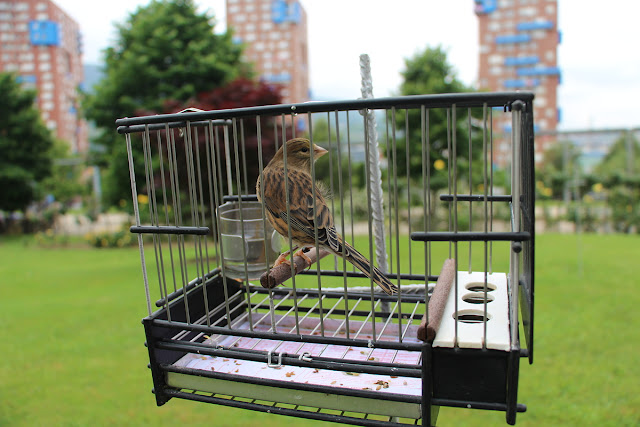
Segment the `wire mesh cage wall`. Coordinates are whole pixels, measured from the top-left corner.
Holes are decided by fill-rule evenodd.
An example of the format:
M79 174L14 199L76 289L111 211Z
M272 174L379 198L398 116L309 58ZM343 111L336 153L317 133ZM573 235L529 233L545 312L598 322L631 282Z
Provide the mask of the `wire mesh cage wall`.
M126 139L135 217L131 231L138 234L148 316L143 320L157 405L174 397L280 414L361 425L434 425L440 406L504 411L510 425L526 407L517 402L519 359L533 360L534 232L533 94L526 93L432 95L256 107L119 119L116 125ZM292 262L271 268L279 253L292 247L291 234L280 236L266 219L264 205L257 201L256 181L277 149L294 137L306 137L329 152L310 167L311 180L324 183L308 191L313 203L322 191L338 232L381 270L398 289L394 296L380 292L374 281L340 257L314 246L308 253L312 267L292 255ZM491 125L508 117L511 123L506 145L496 146L493 138L504 131ZM509 151L511 162L500 169L494 166L496 150Z

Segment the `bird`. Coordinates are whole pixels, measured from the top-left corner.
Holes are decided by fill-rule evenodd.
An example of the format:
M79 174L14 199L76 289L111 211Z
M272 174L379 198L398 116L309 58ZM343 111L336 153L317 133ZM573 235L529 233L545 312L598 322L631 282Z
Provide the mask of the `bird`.
M276 261L274 267L283 263L290 263L286 258L294 249L301 248L294 256L304 257L309 265L311 261L304 253L304 249L316 246L315 231L317 227L317 238L319 247L347 260L373 281L388 295L396 294L399 289L384 274L350 244L337 232L331 212L327 205L322 187L313 182L311 175L311 163L327 153L327 150L312 143L307 138L293 138L284 143L263 170L256 183L256 192L259 201L263 203L268 221L278 233L289 239L289 226L294 247L280 255ZM287 211L287 189L289 196L289 208ZM263 188L261 192L261 180Z

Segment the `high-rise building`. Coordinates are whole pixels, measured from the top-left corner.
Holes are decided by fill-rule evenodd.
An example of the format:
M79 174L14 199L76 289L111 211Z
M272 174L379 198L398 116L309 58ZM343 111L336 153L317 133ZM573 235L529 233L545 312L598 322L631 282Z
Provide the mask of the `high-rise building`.
M35 89L37 93L37 105L46 126L53 131L55 136L69 143L73 152L85 152L88 148L87 125L78 113L79 95L78 91L83 79L83 70L81 61L82 47L79 25L53 2L48 0L16 0L8 1L0 0L0 71L16 73L23 86Z
M479 88L494 91L527 90L535 93L534 108L534 125L536 132L552 132L556 130L561 116L557 103L557 88L561 79L561 72L558 66L557 48L560 41L557 16L558 12L557 0L475 0L475 11L479 20ZM506 165L507 161L502 156L509 151L507 138L498 138L494 139L497 144L496 162ZM543 152L554 139L543 136L536 139L536 162L541 161ZM498 135L502 132L510 132L511 123L494 123L494 134Z
M233 31L234 40L245 45L245 59L253 63L261 79L265 82L280 86L284 103L296 103L308 101L309 97L307 30L306 13L298 0L226 0L227 27Z

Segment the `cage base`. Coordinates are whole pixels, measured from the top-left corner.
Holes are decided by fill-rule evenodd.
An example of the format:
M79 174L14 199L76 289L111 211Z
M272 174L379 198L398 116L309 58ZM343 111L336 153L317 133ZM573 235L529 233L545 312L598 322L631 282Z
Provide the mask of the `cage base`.
M409 425L419 423L421 417L423 380L420 372L423 361L422 346L417 339L417 324L405 323L405 343L410 341L411 349L366 347L366 339L376 335L378 344L394 340L397 326L388 326L390 336L385 340L385 322L358 321L353 319L348 331L360 331L360 346L338 343L313 341L322 338L313 332L318 326L318 318L307 317L301 321L288 314L276 314L265 319L263 324L256 318L251 322L239 315L232 317L231 329L224 328L224 333L202 336L207 327L203 325L188 331L181 310L185 305L184 295L143 321L146 329L157 403L163 404L173 397L185 398L235 406L239 400L274 402L266 406L245 402L247 409L262 410L278 405L290 405L283 415L314 418L310 414L295 408L310 407L340 413L358 413L358 418L339 416L342 422L359 425L393 425L395 418L410 419ZM432 421L439 405L504 411L508 410L507 381L509 377L510 352L471 348L454 349L431 347ZM205 287L210 310L223 302L222 277L216 276L187 294L188 305L193 313L205 313L203 293ZM324 318L324 336L345 340L346 329L338 319ZM275 321L277 335L290 336L292 326L299 325L301 340L291 341L265 338L261 334L273 327ZM324 358L334 364L344 363L346 367L331 370L316 366L304 367L305 362L292 363L300 357L309 357L315 362ZM349 372L360 364L379 364L382 373ZM242 291L242 285L231 282L230 294ZM172 312L174 327L166 324L167 310ZM278 358L283 352L289 358L280 367ZM264 362L265 353L270 354L271 362ZM244 299L236 298L231 308ZM223 402L218 400L221 395L227 396ZM389 372L397 368L398 375ZM469 384L465 389L457 384ZM258 361L252 354L263 358Z
M268 413L302 418L361 426L378 427L403 427L409 425L423 425L420 419L378 416L364 413L359 413L352 410L344 411L333 410L314 406L306 406L290 404L283 404L269 400L263 401L252 399L239 398L223 394L213 394L194 391L176 390L171 389L167 392L172 397L200 402ZM439 406L431 406L431 420L433 426L436 421L439 411Z
M386 390L392 390L396 392L417 393L420 397L421 389L402 385L412 379L412 386L421 387L420 379L361 374L356 377L338 373L329 373L330 378L335 375L331 393L324 387L319 391L302 390L288 387L292 385L310 384L306 378L324 375L320 373L314 373L314 369L297 367L267 368L265 364L235 359L227 359L232 366L239 366L255 365L250 368L277 372L277 376L286 378L286 380L270 379L272 386L239 381L240 374L231 374L229 380L195 375L191 373L167 372L167 385L179 389L194 390L215 394L221 394L244 398L310 407L318 407L327 409L385 416L420 419L420 403L410 402L383 400L376 396L366 397L338 394L340 388L376 390L379 385L378 394L387 394ZM378 383L389 383L388 389ZM297 381L287 381L296 376Z

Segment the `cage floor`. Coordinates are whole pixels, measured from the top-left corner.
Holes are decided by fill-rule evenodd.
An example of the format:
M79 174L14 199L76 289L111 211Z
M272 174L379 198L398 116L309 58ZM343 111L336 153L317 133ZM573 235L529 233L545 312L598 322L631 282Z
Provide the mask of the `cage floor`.
M179 367L228 374L229 380L191 376L169 371L167 381L170 386L182 388L306 406L320 406L336 410L360 412L370 414L420 418L419 404L399 401L403 397L421 397L422 384L421 378L349 372L294 366L278 366L277 354L281 352L291 355L328 358L349 361L372 361L402 365L420 365L421 353L417 351L398 350L272 340L229 335L211 337L206 341L213 346L233 347L237 349L262 350L272 353L272 367L266 363L240 359L193 354L187 354L174 364ZM371 322L351 320L349 328L351 336L359 333L360 338L372 339L374 326ZM346 337L345 323L334 319L324 319L323 326L325 336ZM319 335L319 318L307 318L299 321L300 333L304 335ZM276 315L277 331L289 333L295 327L296 319L291 315ZM385 326L385 322L375 322L376 335L379 340L397 340L397 333L385 334L385 330L392 327L398 328L397 324ZM232 381L234 376L273 381L274 386L269 386ZM416 342L417 325L405 324L406 342ZM307 386L331 387L344 393L331 394L324 392L309 391ZM278 387L278 382L293 383L305 386L306 390ZM349 390L371 391L371 397L349 396ZM254 330L267 331L271 328L269 323L254 325ZM234 326L242 330L249 330L249 321ZM386 400L383 395L389 395L392 400Z

